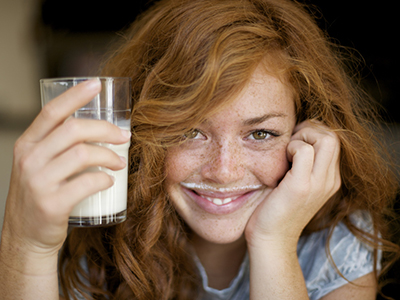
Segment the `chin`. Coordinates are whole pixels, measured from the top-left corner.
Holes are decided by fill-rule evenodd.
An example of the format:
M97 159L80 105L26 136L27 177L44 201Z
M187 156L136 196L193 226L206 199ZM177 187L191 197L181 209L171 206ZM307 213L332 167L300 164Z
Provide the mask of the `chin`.
M196 230L197 228L192 229L195 235L206 241L210 243L223 245L228 244L234 243L242 239L244 240L244 235L245 225L236 224L238 225L230 227L232 229L222 229L227 227L220 227L220 230L216 230L215 228L206 230Z

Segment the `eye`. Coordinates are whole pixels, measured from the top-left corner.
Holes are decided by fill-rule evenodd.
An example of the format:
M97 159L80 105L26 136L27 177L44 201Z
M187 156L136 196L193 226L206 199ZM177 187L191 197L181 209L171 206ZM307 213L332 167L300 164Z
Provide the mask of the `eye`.
M188 139L200 139L202 136L201 132L199 130L195 129L193 130L192 130L184 134L184 137Z
M252 132L250 135L250 139L261 140L265 139L271 135L271 133L264 130L259 130Z

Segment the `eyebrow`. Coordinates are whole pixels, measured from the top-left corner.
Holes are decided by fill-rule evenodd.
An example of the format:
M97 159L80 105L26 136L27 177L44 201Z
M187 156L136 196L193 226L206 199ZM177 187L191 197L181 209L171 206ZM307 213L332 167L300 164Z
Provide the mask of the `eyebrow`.
M243 121L243 125L246 126L251 126L259 124L264 122L272 118L280 117L282 118L287 117L287 115L282 113L271 113L273 114L268 114L258 117L248 119Z

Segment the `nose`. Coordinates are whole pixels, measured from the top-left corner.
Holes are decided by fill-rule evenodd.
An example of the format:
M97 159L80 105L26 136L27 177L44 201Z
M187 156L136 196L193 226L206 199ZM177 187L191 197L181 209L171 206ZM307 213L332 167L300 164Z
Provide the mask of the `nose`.
M216 142L211 145L208 154L208 158L205 164L203 165L201 170L203 178L218 184L225 184L234 183L242 179L245 174L245 159L241 147L235 143L226 141L227 142Z

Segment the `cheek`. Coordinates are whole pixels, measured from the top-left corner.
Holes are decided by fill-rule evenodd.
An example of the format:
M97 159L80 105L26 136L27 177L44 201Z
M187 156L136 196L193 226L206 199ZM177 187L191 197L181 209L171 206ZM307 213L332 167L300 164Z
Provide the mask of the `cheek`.
M167 182L171 184L180 182L184 180L196 171L200 164L201 158L197 152L197 154L186 151L181 147L177 146L172 148L168 150L166 157L166 161L165 168Z
M277 186L280 181L285 175L289 168L289 163L287 159L286 148L286 144L280 147L262 155L258 155L256 159L253 159L253 167L254 173L259 180L263 183L268 186L273 187Z
M170 150L169 150L166 156L165 167L166 181L170 184L179 181L180 174L179 170L181 170L187 168L187 164L183 163L178 151L172 149Z

